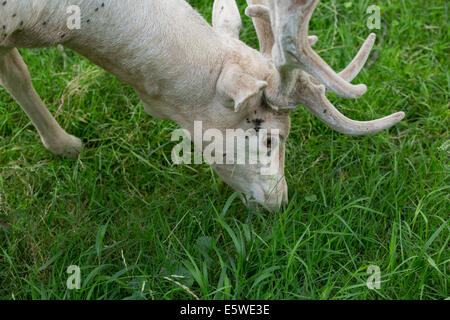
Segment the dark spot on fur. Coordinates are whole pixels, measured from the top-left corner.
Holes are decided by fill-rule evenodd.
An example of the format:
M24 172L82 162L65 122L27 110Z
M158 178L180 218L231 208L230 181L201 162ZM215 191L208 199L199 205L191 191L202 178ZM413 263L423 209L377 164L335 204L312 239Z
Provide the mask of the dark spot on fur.
M327 112L326 108L323 112L325 115Z
M256 132L260 132L259 131L261 128L261 126L265 121L261 119L254 119L256 120L252 120L253 125L254 123L254 128Z

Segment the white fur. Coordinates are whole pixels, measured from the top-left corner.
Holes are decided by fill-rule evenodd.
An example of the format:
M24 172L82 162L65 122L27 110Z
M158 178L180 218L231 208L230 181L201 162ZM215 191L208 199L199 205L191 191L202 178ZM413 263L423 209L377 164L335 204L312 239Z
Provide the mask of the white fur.
M370 37L356 58L342 74L335 74L307 45L318 40L315 36L308 38L300 24L307 23L319 0L246 0L250 5L246 13L253 18L260 42L261 52L252 49L239 40L239 33L242 23L235 0L215 0L212 27L184 0L1 0L0 8L0 82L22 107L36 127L45 146L55 154L76 157L81 149L81 140L66 133L50 114L32 86L28 71L16 48L46 47L61 44L76 51L131 85L143 101L145 111L156 118L173 120L193 134L194 121L203 121L203 131L214 128L224 133L228 129L251 129L255 124L262 129L278 129L282 139L276 144L279 151L279 172L271 176L262 175L259 165L213 165L216 172L230 185L258 203L274 210L287 200L287 187L284 175L284 150L290 127L290 119L285 107L302 103L315 115L335 130L350 134L362 134L375 133L392 125L404 117L401 113L387 118L370 122L359 122L348 119L338 112L325 96L325 88L317 79L325 79L326 87L353 97L357 94L345 92L355 87L348 83L361 69L375 40ZM69 30L67 8L73 5L79 6L81 11L81 30ZM306 45L308 50L296 50Z
M287 115L280 116L261 108L260 99L268 77L275 71L273 65L258 52L248 47L237 39L240 23L239 13L233 1L225 1L215 8L225 7L224 14L234 16L226 17L215 9L215 24L214 29L190 6L183 0L48 0L8 0L7 5L0 9L0 21L6 22L5 37L0 37L0 81L27 112L37 128L46 147L57 155L76 156L81 148L80 140L67 134L50 115L30 84L26 93L18 88L20 83L29 83L28 71L14 47L45 47L61 44L76 51L131 85L142 99L146 111L151 115L160 119L170 119L192 132L194 121L203 121L203 129L217 128L225 134L225 130L236 128L250 129L253 125L246 119L257 117L265 122L264 127L283 128L283 134L287 136L289 129L289 119ZM238 190L246 193L248 197L271 208L277 208L287 193L283 172L275 176L262 176L255 166L213 166L220 176ZM66 12L68 5L78 5L81 9L81 30L69 30L66 25L68 16ZM15 72L11 71L13 65L19 65ZM234 83L241 78L239 86Z

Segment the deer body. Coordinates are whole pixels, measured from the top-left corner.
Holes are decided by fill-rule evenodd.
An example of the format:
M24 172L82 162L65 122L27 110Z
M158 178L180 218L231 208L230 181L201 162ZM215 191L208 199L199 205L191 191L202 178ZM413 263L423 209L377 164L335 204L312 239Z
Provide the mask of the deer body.
M30 117L40 134L45 146L56 155L77 156L81 149L81 140L66 133L56 122L47 110L32 86L27 69L16 48L46 47L61 44L79 53L132 86L143 101L145 110L156 118L173 120L193 134L195 121L202 121L204 130L215 128L222 132L232 128L251 129L257 123L258 128L281 130L282 138L275 143L280 154L278 158L280 170L277 174L266 177L257 173L258 166L244 166L215 165L214 169L229 184L257 202L275 210L287 197L287 188L284 176L284 142L289 133L289 114L281 110L286 102L298 103L306 101L306 108L310 99L321 99L321 94L312 87L305 91L297 90L297 83L316 83L306 72L296 71L286 78L286 72L278 72L277 64L284 62L283 46L274 44L279 39L273 33L277 26L270 27L268 11L272 0L248 0L261 43L262 53L245 45L238 39L241 23L238 10L233 0L215 0L212 27L184 0L26 0L5 0L0 3L0 67L0 82L14 97ZM351 123L333 112L332 107L324 106L332 111L329 119L315 109L311 111L331 126L343 119L351 126L349 133L369 133L380 130L389 125L377 123L367 126L363 123ZM67 22L69 15L68 8L74 5L81 9L81 29L69 29ZM338 91L350 87L345 80L339 78L336 85L331 81L329 87ZM307 0L305 4L296 4L290 6L305 6L318 0ZM364 88L360 87L349 95L359 95ZM293 79L288 87L284 85L285 78ZM351 70L357 69L362 61L356 61ZM268 50L273 48L276 55L273 60ZM304 70L314 74L313 67Z
M7 37L0 42L1 47L45 47L62 44L76 51L132 86L143 99L149 111L159 118L169 119L175 115L207 111L204 107L199 110L194 110L200 105L211 99L215 93L215 87L223 61L223 51L220 39L214 31L185 1L179 0L157 1L135 0L113 1L83 0L54 0L47 1L39 0L19 1L9 0L7 5L0 12L0 21L7 21L6 28ZM66 11L70 5L78 5L81 10L81 29L68 30L67 23L69 15ZM185 117L181 116L179 120L183 121Z

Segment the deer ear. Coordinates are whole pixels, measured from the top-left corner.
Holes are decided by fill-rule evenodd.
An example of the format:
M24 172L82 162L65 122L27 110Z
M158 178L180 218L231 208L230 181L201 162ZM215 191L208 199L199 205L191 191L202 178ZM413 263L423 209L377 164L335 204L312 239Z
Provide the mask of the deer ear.
M213 13L212 22L214 29L221 33L227 34L232 37L238 39L242 26L242 22L239 10L235 0L215 0L213 7Z
M268 83L265 81L258 80L242 71L241 67L235 64L225 66L218 80L217 89L220 96L224 101L224 105L234 108L235 113L245 109L245 108L253 98L262 92L267 87Z

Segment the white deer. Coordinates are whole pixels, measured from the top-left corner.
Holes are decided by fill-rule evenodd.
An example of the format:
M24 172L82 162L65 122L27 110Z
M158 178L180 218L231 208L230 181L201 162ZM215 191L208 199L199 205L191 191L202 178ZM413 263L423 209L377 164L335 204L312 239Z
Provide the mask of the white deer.
M146 112L156 118L172 120L192 133L195 121L202 121L204 130L214 128L224 132L228 129L254 129L279 130L279 137L274 140L267 136L265 142L269 149L278 151L279 171L272 175L263 175L260 170L261 164L227 165L212 165L221 178L239 192L245 194L249 204L256 203L274 211L287 201L287 186L284 175L285 142L290 130L290 110L301 104L331 128L344 134L357 135L373 134L390 127L405 117L403 111L378 120L364 122L354 121L341 114L325 96L327 90L348 98L359 98L367 89L365 85L354 85L350 83L363 67L374 44L375 35L370 35L355 58L345 70L337 75L310 47L317 41L317 37L308 37L308 24L319 0L248 0L247 16L252 17L260 42L260 53L239 40L241 18L235 0L215 0L212 27L184 0L0 0L0 82L26 112L37 129L46 148L56 155L77 157L82 149L81 141L68 133L59 126L33 88L28 70L16 48L46 47L61 44L81 54L132 86L143 102ZM68 28L67 8L74 5L80 7L81 29Z

